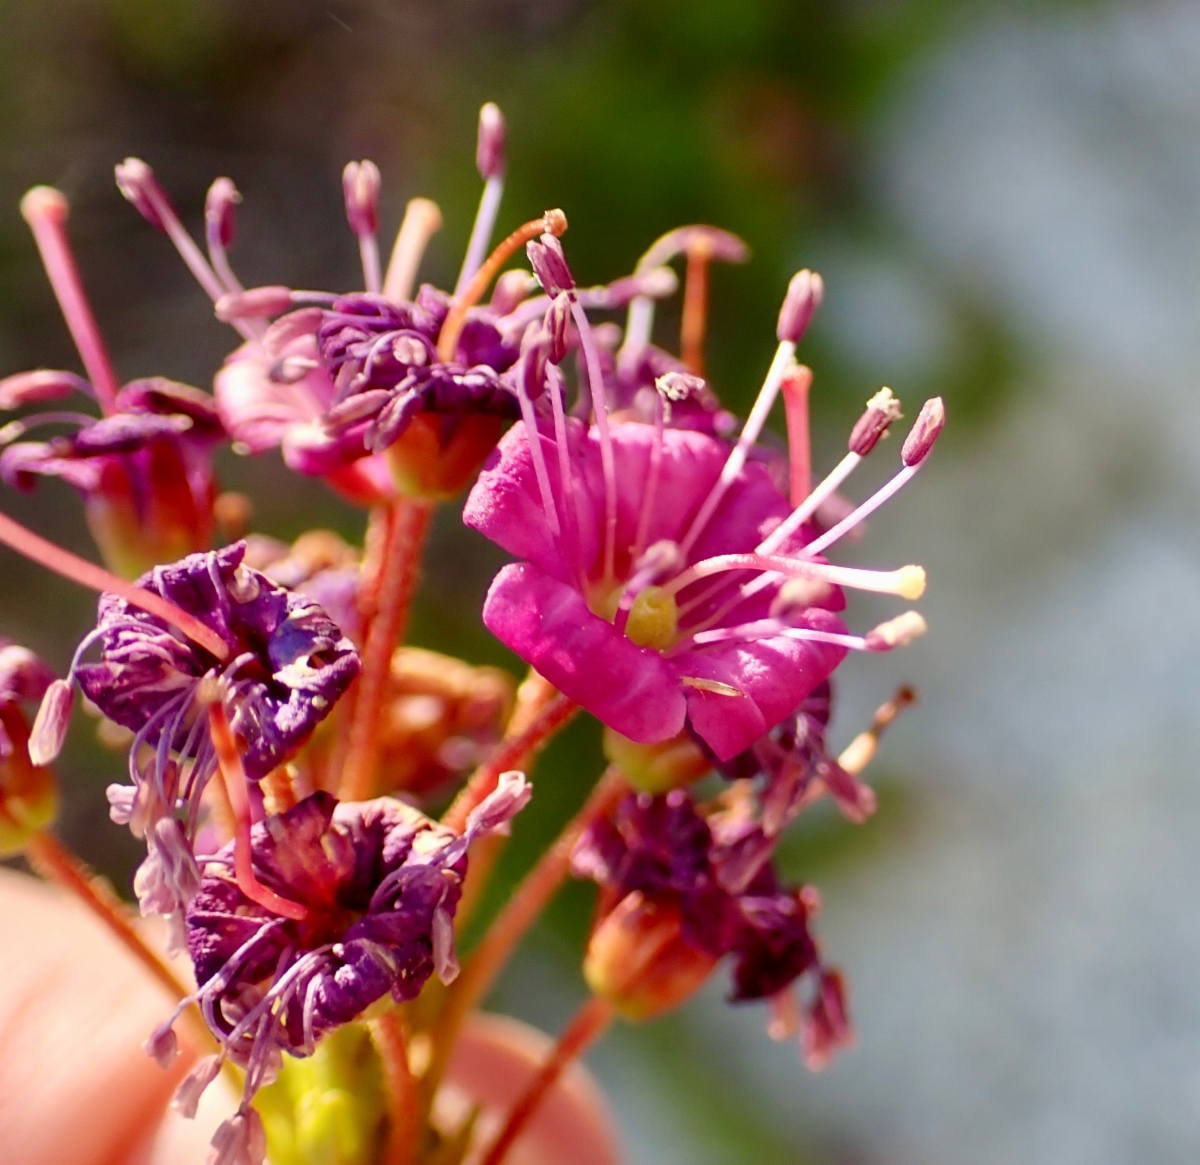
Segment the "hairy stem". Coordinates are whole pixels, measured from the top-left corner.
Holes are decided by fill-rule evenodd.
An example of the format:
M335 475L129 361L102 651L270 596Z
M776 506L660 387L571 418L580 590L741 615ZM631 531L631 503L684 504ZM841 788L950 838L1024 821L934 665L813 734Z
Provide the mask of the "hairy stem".
M463 1019L469 1011L481 1003L503 966L563 883L569 871L571 854L582 833L592 822L612 812L630 788L623 774L611 766L603 775L583 806L520 884L466 961L459 976L448 991L443 1008L433 1028L434 1059L423 1082L427 1104L431 1102Z
M578 713L580 707L560 693L549 700L527 729L519 735L503 742L492 757L475 771L442 817L442 823L459 832L464 830L469 813L496 789L500 775L528 761L529 757L541 748Z
M615 1015L613 1005L601 997L593 996L582 1005L563 1032L551 1053L526 1090L510 1110L500 1131L482 1157L480 1165L501 1165L515 1141L563 1073L605 1032Z
M401 497L393 506L390 534L379 588L376 612L371 621L364 648L362 673L358 682L349 734L348 754L339 781L339 799L350 801L366 800L374 794L380 747L378 731L387 691L393 652L405 629L419 574L419 562L434 510L434 502Z
M417 1086L409 1065L406 1033L400 1013L393 1009L371 1022L370 1027L373 1042L382 1063L387 1102L388 1125L380 1165L412 1165L416 1158L420 1135L420 1107Z

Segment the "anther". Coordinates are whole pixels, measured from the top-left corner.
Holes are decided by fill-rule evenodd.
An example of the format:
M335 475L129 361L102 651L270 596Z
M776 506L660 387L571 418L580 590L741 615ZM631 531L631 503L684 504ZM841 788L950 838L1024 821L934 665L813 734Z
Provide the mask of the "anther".
M939 397L926 401L904 442L901 455L905 466L914 468L922 463L931 451L945 424L945 411L943 399Z
M782 342L798 343L805 333L813 316L823 297L824 287L821 275L806 269L796 274L790 281L777 323L777 338Z
M347 163L343 173L343 187L347 220L359 241L366 291L378 295L382 289L378 246L376 236L378 226L377 211L381 180L380 172L372 161Z
M886 435L891 424L902 417L900 402L893 394L891 389L885 386L867 402L866 410L852 429L848 444L849 450L861 457L868 455L881 438Z
M877 626L864 637L868 650L877 651L889 651L909 644L927 631L927 622L917 611L908 611Z

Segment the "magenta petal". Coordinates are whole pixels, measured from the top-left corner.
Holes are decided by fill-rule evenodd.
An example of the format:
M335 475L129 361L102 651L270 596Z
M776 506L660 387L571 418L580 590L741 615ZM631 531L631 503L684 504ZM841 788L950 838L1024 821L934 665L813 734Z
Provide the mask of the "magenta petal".
M687 703L672 669L658 653L635 645L590 611L579 593L526 562L504 566L493 582L484 605L483 620L490 631L562 692L624 736L641 743L654 743L674 737L683 727Z
M675 656L670 662L677 675L711 679L738 689L743 695L739 697L690 689L687 697L690 723L721 761L728 760L749 747L766 732L792 713L808 694L834 671L846 654L845 647L776 637L749 642L729 642ZM810 627L843 634L845 626L833 615L814 609L806 621Z

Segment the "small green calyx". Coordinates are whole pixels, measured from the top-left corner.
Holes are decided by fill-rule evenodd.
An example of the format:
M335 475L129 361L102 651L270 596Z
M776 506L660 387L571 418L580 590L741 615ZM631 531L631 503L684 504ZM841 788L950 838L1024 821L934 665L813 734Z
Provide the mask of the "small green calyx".
M318 1045L313 1056L305 1059L285 1058L277 1080L258 1092L254 1104L263 1120L271 1165L372 1165L377 1158L385 1110L385 1100L380 1063L365 1026L355 1022L329 1033Z
M640 744L628 739L607 726L604 731L602 748L606 759L619 768L637 791L655 795L692 784L711 771L712 763L685 732L667 741L655 744Z

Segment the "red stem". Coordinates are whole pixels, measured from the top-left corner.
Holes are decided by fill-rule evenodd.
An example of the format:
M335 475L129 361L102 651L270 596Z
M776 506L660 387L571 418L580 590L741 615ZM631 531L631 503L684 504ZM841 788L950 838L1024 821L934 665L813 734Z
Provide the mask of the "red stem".
M245 773L223 705L218 699L209 706L209 725L220 772L235 819L234 850L235 877L238 887L247 898L275 914L297 921L303 921L309 916L306 907L282 897L260 883L253 870L251 844L251 813Z
M582 1005L560 1037L552 1052L524 1093L510 1111L500 1132L481 1158L481 1165L501 1165L515 1141L563 1073L607 1028L616 1014L612 1004L600 997L593 996Z
M115 593L132 604L164 620L222 661L228 660L230 649L211 628L170 601L144 588L139 587L60 547L23 526L7 515L0 513L0 541L25 557L81 585L97 591Z

